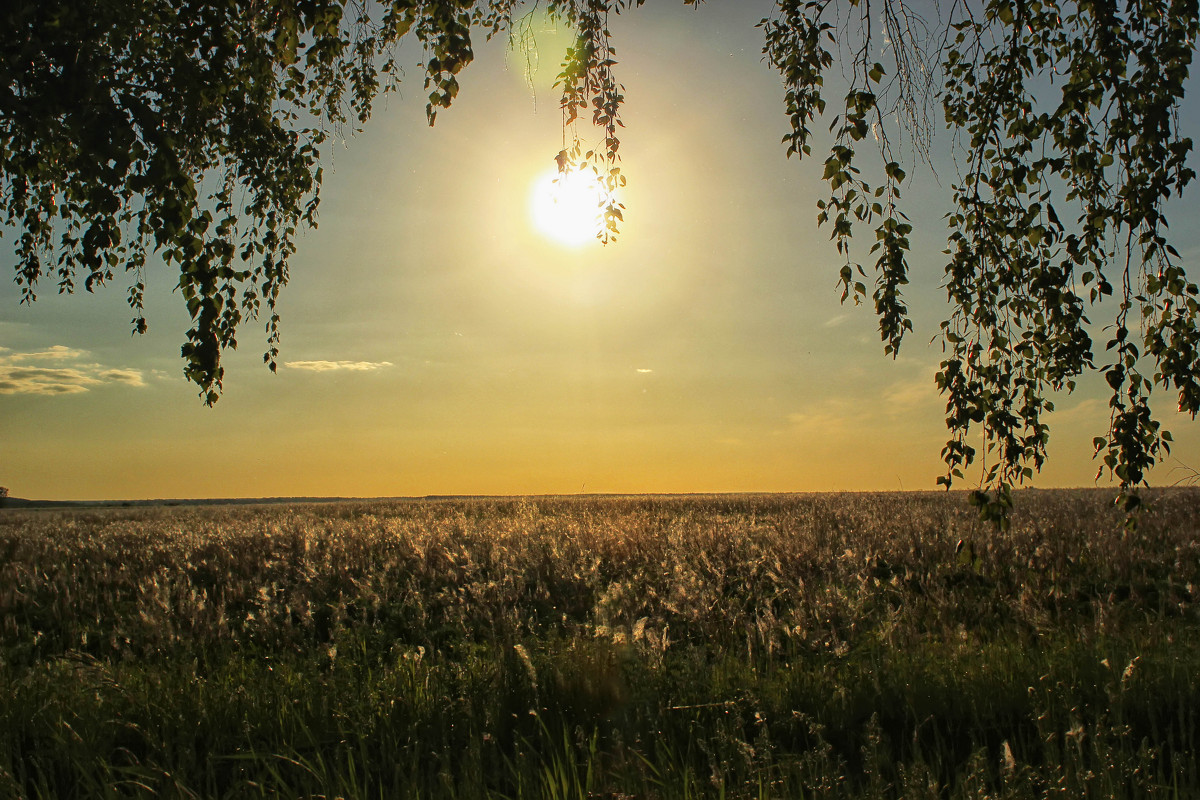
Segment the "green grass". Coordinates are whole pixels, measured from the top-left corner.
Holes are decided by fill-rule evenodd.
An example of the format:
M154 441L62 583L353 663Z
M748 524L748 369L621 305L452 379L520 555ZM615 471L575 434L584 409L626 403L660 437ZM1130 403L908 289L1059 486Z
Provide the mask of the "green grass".
M0 512L0 797L652 798L872 798L1197 797L1200 785L1200 491L1158 492L1132 532L1101 491L1019 493L1012 528L1003 534L978 523L960 495L906 494L488 500L253 507Z

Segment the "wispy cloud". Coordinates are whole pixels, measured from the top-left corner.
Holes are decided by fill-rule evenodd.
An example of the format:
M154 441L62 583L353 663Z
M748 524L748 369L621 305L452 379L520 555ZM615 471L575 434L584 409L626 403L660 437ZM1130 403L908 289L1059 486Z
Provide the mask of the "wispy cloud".
M13 368L6 365L0 365L0 394L28 394L49 395L82 393L101 382L79 370L69 369L25 368Z
M60 395L79 394L105 384L120 384L137 387L146 385L140 370L128 368L109 368L95 363L73 363L88 355L86 351L56 345L44 350L27 352L15 352L6 348L0 348L0 394Z
M1059 424L1080 425L1106 426L1109 413L1109 407L1098 398L1092 397L1073 402L1058 405L1052 419Z
M876 431L894 428L900 419L926 419L938 414L944 404L938 392L935 381L936 367L914 364L910 374L879 389L864 385L862 392L845 396L811 400L804 408L786 415L787 429L792 433L808 437L824 438L847 435L853 431ZM872 393L875 399L867 399Z
M310 360L306 361L292 361L284 362L284 366L288 368L320 372L343 370L348 371L371 371L393 366L392 362L343 361Z
M810 411L787 414L787 419L792 431L801 434L823 436L840 434L846 430L849 423L853 418L853 414L830 403L824 403Z
M637 368L635 372L642 374L648 374L653 372L653 370L648 368Z
M892 414L906 414L921 410L939 410L944 404L936 384L935 377L938 369L931 366L923 368L917 376L896 381L883 391L884 410Z
M54 345L45 350L25 353L13 353L7 356L3 356L6 360L17 362L46 360L60 361L65 360L77 360L87 354L86 351L75 349L60 345ZM5 352L9 352L6 348Z
M145 381L142 374L139 370L123 368L106 369L99 372L98 377L105 381L124 384L130 386L140 387L146 385Z

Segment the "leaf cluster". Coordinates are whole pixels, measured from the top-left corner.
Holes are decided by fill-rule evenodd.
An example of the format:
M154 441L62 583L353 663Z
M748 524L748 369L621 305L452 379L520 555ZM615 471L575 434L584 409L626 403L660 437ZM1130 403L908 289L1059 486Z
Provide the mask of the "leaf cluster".
M1045 461L1054 393L1071 392L1084 374L1101 373L1111 389L1109 430L1093 440L1102 467L1121 483L1124 507L1133 511L1147 472L1170 449L1171 435L1153 415L1150 400L1154 387L1178 391L1178 409L1194 416L1200 405L1197 293L1167 236L1165 205L1196 177L1186 161L1193 144L1181 131L1178 118L1199 25L1196 2L1057 2L1053 0L990 0L980 9L956 2L936 39L923 19L899 2L862 0L781 0L773 16L763 20L766 58L782 77L790 131L783 139L788 155L811 156L813 125L826 109L825 80L835 60L841 62L846 91L843 109L830 123L831 140L823 176L832 194L818 203L818 224L829 224L842 261L839 273L843 301L867 296L866 271L850 255L851 234L862 222L874 226L875 286L872 294L885 352L894 356L911 324L901 290L907 282L910 226L898 204L904 172L894 154L889 132L908 133L914 154L928 158L927 109L937 100L961 158L953 189L944 284L951 309L937 336L946 355L935 380L946 401L947 442L942 453L948 471L938 482L948 488L980 459L980 485L972 497L984 517L1006 523L1013 486L1031 479ZM862 174L860 149L872 137L877 146L883 176L869 181ZM1103 359L1096 356L1090 312L1110 313ZM871 27L876 18L883 20L886 63L873 60L879 36Z
M947 400L946 484L977 457L967 438L972 424L984 427L985 480L1000 490L1027 479L1044 463L1049 430L1042 415L1053 408L1051 393L1074 388L1081 374L1100 372L1110 388L1110 430L1094 442L1103 472L1112 472L1126 492L1126 508L1137 507L1135 489L1172 441L1151 412L1150 399L1154 386L1178 391L1178 409L1194 415L1200 406L1197 381L1197 286L1189 281L1168 238L1164 205L1196 176L1186 162L1193 143L1180 132L1177 116L1198 30L1196 3L1062 3L1051 0L998 0L988 3L982 16L960 19L945 56L944 108L947 122L962 137L969 155L954 188L945 283L952 313L940 329L946 356L937 380ZM1097 309L1109 314L1103 360L1097 355L1088 313Z
M239 323L265 314L267 339L266 363L274 370L280 331L276 304L300 226L316 226L323 144L348 126L366 122L378 92L393 89L402 69L393 55L399 39L412 32L424 49L429 121L458 94L457 74L472 60L470 28L502 29L515 2L447 2L347 0L145 0L80 4L63 0L15 0L0 11L5 46L0 75L0 219L12 233L21 302L33 302L41 282L55 279L59 292L92 291L126 272L135 333L148 329L143 309L148 255L155 254L178 272L177 286L192 319L182 350L186 374L211 405L222 389L221 352L236 347Z

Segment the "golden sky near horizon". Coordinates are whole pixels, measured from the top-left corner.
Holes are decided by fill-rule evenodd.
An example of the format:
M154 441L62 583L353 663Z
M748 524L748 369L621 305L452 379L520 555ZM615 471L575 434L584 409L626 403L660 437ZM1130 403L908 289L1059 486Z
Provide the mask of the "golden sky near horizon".
M933 376L942 354L930 341L945 310L941 278L950 170L910 169L906 207L916 227L908 300L915 327L897 360L884 357L871 308L839 305L835 247L815 222L822 164L785 159L782 88L762 59L758 22L772 4L754 1L688 7L660 1L629 12L614 24L618 78L627 88L622 143L626 224L610 246L562 244L538 227L538 191L563 140L553 79L566 37L537 22L538 64L529 84L523 54L500 41L480 45L455 104L427 128L418 67L412 67L399 95L383 101L365 131L327 153L319 228L303 234L280 305L283 337L278 376L263 368L261 325L246 322L226 363L224 398L207 410L180 373L186 312L166 270L148 276L148 335L131 338L121 280L95 296L57 297L48 285L32 307L20 307L11 281L0 284L0 482L21 498L76 499L618 492L800 491L935 488L946 430ZM1091 485L1096 472L1090 439L1108 428L1103 381L1085 379L1076 395L1058 398L1048 464L1035 486ZM1166 413L1178 458L1157 470L1156 482L1171 483L1180 464L1200 469L1200 427ZM1200 250L1193 200L1174 211L1176 245L1190 264Z

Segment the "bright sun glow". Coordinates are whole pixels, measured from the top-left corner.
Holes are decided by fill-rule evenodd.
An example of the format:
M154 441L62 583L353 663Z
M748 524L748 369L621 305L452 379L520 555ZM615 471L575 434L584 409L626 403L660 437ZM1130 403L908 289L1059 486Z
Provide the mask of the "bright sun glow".
M531 198L531 214L534 225L540 233L558 243L570 247L579 247L595 240L603 225L602 208L606 196L604 189L591 170L572 171L561 175L554 169L539 177L533 188Z

